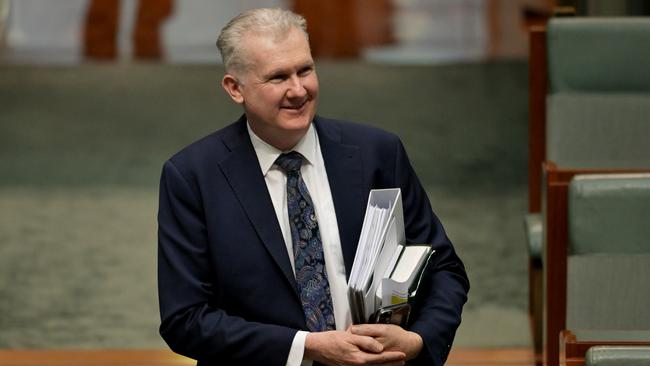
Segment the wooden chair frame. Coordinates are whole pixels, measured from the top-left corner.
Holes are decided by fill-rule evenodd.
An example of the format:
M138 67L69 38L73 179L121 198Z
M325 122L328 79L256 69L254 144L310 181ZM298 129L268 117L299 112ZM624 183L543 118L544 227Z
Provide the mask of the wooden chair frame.
M559 362L559 346L558 337L562 330L566 329L567 279L568 219L568 194L569 184L574 175L586 174L649 173L650 169L569 169L561 168L552 162L543 162L544 182L546 193L545 228L546 240L544 247L545 257L544 273L546 288L544 299L545 316L544 323L546 331L545 336L545 361L547 366L557 366Z
M529 33L529 66L528 75L529 85L528 116L529 120L528 139L529 152L528 157L528 213L541 213L542 191L541 187L542 181L542 164L546 156L546 148L545 144L546 138L546 113L547 73L546 25L530 26ZM529 316L535 356L535 365L541 365L543 357L543 290L542 286L543 267L541 261L529 256L528 270L529 278Z
M546 157L546 96L548 87L547 66L546 26L535 26L530 28L529 61L528 79L529 83L529 106L528 111L529 117L528 144L529 148L528 165L528 212L533 213L541 212L541 194L542 172L541 167Z

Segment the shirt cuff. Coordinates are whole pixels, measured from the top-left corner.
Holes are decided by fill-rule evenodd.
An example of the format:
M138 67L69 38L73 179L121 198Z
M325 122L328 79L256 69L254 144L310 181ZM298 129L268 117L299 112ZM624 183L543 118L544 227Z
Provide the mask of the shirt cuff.
M286 364L286 366L303 366L310 365L313 363L311 361L307 361L303 362L304 351L306 336L309 333L305 331L298 331L294 337L290 350Z

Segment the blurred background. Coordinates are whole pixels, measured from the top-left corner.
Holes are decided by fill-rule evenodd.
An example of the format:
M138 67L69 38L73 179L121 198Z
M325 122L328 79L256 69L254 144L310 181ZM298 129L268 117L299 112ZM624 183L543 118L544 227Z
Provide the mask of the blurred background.
M527 258L522 219L527 203L527 28L548 18L553 7L570 4L582 15L649 15L645 1L461 0L232 0L0 0L0 348L165 348L156 330L159 322L156 289L156 222L158 179L163 162L181 147L236 120L242 111L229 101L219 85L223 70L214 41L227 20L245 10L261 6L293 9L306 17L321 86L319 114L378 126L399 134L432 203L467 268L472 287L455 345L476 348L531 347L527 310Z

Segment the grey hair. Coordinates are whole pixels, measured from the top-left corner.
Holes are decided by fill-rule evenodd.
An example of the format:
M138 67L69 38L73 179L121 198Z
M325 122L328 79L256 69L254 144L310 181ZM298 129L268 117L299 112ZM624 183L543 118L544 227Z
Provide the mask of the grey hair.
M308 39L306 19L304 17L288 10L276 8L260 8L246 11L236 16L221 30L216 44L222 57L223 63L227 72L238 71L244 71L248 66L244 53L243 40L244 36L249 33L267 34L278 39L284 36L293 28L301 30Z

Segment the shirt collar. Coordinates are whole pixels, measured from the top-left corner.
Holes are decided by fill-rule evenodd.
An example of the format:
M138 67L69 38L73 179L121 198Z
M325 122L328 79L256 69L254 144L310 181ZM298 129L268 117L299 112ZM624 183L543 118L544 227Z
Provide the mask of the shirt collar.
M295 151L303 155L307 164L314 164L316 156L317 138L315 129L312 122L307 132L292 149L286 151L282 151L276 148L264 141L254 133L247 120L247 127L253 147L257 155L261 170L265 177L274 164L276 159L283 153L286 152Z

